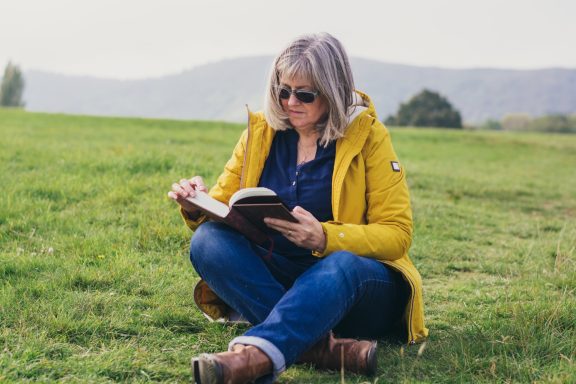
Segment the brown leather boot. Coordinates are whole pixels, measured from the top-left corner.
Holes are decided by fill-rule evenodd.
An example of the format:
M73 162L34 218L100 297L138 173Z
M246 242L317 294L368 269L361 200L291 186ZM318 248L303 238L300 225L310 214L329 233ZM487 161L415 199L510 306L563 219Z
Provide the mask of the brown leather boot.
M203 354L198 357L192 359L191 363L193 382L199 384L243 384L250 383L261 377L272 373L273 369L272 362L266 354L256 347L238 344L233 347L233 351L214 354Z
M362 341L353 339L335 338L331 331L329 335L320 340L310 349L300 356L299 363L309 363L320 369L336 370L340 370L343 362L345 371L371 376L376 373L377 363L377 358L376 354L377 346L377 341Z

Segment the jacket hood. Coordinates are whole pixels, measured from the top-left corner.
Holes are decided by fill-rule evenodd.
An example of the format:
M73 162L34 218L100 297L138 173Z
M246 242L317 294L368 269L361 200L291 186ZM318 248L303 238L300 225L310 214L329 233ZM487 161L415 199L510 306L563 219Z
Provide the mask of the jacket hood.
M350 125L356 117L357 117L363 112L369 109L372 103L368 96L357 91L353 94L353 104L349 108L348 114L349 116L348 125ZM374 109L373 105L371 109Z

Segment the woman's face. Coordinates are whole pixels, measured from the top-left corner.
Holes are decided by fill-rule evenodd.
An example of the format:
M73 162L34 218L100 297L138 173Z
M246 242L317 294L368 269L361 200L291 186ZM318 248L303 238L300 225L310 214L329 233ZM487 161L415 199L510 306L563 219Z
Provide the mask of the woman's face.
M327 106L325 101L321 95L318 95L312 103L304 103L297 99L295 94L291 94L288 99L280 99L281 104L285 113L288 114L291 125L299 132L303 132L315 129L315 125L323 118L327 110ZM280 80L280 86L294 90L302 89L303 90L316 91L312 86L310 81L298 78L288 78L282 77Z

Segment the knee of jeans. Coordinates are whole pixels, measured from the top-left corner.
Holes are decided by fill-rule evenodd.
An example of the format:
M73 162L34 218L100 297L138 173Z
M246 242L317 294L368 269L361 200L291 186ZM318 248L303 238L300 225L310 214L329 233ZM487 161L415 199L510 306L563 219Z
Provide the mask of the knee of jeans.
M349 270L349 269L354 267L354 265L360 261L358 256L352 252L346 251L338 251L333 253L326 257L325 262L330 266L336 267L339 269Z
M388 268L379 261L375 259L359 256L353 253L346 251L339 251L329 255L325 261L329 261L328 265L335 270L338 270L345 280L356 283L361 283L367 278L375 278L379 280L392 278ZM387 271L383 276L382 269Z
M312 276L319 290L333 290L337 289L342 292L346 292L350 293L355 291L360 282L357 274L354 270L358 257L353 253L346 251L337 251L320 260L312 267L301 276L298 280L310 278Z
M225 228L222 224L214 222L208 222L199 226L194 233L191 239L190 246L190 259L193 265L197 267L197 263L206 260L215 260L218 254L217 247L225 233ZM208 255L211 257L204 257Z
M331 254L324 260L326 263L326 268L343 276L348 280L354 281L358 279L362 279L365 274L365 272L373 270L375 266L380 264L379 261L356 255L357 254L347 251L338 251Z

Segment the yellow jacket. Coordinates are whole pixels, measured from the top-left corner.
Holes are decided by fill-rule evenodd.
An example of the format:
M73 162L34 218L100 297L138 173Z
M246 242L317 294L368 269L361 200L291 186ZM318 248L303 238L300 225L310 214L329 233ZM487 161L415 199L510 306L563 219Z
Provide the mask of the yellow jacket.
M338 250L346 250L359 255L377 259L401 273L412 289L405 315L408 343L422 341L428 334L424 321L421 277L409 258L408 253L412 237L412 218L409 195L403 168L393 165L397 160L388 131L377 118L373 105L367 95L358 92L366 108L349 124L343 138L337 140L335 162L332 180L332 204L333 220L322 224L327 239L326 248L323 253L312 253L320 258ZM210 191L210 196L227 204L233 193L241 188L257 186L267 158L275 132L267 123L262 113L249 113L248 129L244 131L216 184ZM228 317L229 309L209 288L202 280L197 286L194 293L195 300L203 312L213 319ZM206 220L205 216L193 221L182 211L186 224L193 230Z

